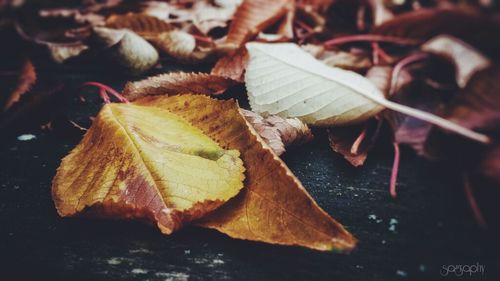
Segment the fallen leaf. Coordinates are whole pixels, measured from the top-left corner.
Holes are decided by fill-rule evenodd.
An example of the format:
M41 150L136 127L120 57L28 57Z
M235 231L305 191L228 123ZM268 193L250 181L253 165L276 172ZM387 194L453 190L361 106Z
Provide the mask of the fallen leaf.
M260 136L269 146L273 150L278 157L285 152L285 148L292 145L299 145L312 140L313 136L308 126L296 118L284 118L277 116L270 116L264 117L251 111L242 109L241 111L246 120L252 125L255 130Z
M170 95L186 93L193 93L207 95L215 95L223 93L228 88L235 83L230 79L214 75L202 73L192 73L176 72L172 73L162 74L139 81L133 82L129 82L124 86L123 95L129 100L135 100L143 96L164 95Z
M242 47L237 50L219 59L211 71L211 74L232 79L233 80L239 82L244 82L244 73L248 60L248 53L245 47Z
M500 25L500 20L491 17L478 12L477 10L465 8L440 8L438 9L421 9L403 14L396 17L375 28L373 32L378 34L401 37L426 41L441 34L451 35L458 38L470 44L491 56L496 56L500 47L500 38L489 36L498 32Z
M384 95L374 84L364 77L354 72L328 66L312 57L295 44L285 43L274 44L248 43L246 46L250 55L250 59L246 69L245 80L251 106L253 111L263 114L275 114L284 117L295 117L301 119L305 123L317 126L334 126L354 124L367 120L386 108L429 122L477 141L485 143L491 142L489 137L470 130L437 116L387 100Z
M371 9L372 18L373 26L378 26L394 18L394 15L391 10L388 9L385 4L385 1L375 0L369 0L368 3Z
M326 49L324 46L320 45L307 44L307 45L300 46L306 51L312 55L317 59L330 66L337 67L348 70L359 72L364 71L372 66L371 57L366 53L355 53L339 51L334 51Z
M244 168L238 150L225 150L201 131L182 118L166 110L162 109L131 104L107 104L101 110L81 142L62 162L53 181L52 194L58 212L62 217L81 215L89 212L94 215L115 218L136 218L156 223L163 233L169 234L178 229L186 222L202 217L236 195L243 186Z
M149 97L136 101L140 104L158 107L169 110L182 117L214 139L223 147L227 149L239 149L246 168L245 187L239 195L198 223L202 226L216 229L234 238L259 241L276 244L301 246L319 250L326 250L349 251L355 247L356 241L348 231L341 225L334 220L314 202L303 186L287 167L262 140L241 114L237 105L234 101L217 101L201 95L192 96L183 95L166 98L158 97Z
M19 69L19 74L17 79L17 83L14 89L10 93L6 100L5 104L3 108L3 112L6 112L8 110L21 99L21 97L31 89L35 83L37 79L35 68L30 60L25 60L20 70Z
M296 0L297 5L301 7L306 9L317 10L321 12L325 12L332 5L335 0Z
M380 120L369 120L369 121L359 125L344 127L328 128L328 137L330 146L332 150L342 155L349 163L355 167L362 166L367 159L368 153L378 136L380 128Z
M59 63L63 63L67 60L78 56L83 52L89 48L88 46L82 43L78 42L77 43L71 44L51 44L47 46L49 51L50 56L54 62Z
M421 50L431 53L442 56L452 61L455 66L457 84L462 88L466 86L468 82L475 73L487 68L492 64L489 60L471 46L460 40L451 36L445 35L440 35L430 40L421 46Z
M102 27L93 28L97 39L105 46L108 47L112 59L129 73L133 75L138 75L143 73L155 66L158 61L159 57L158 53L154 47L145 40L133 32L126 29L116 30Z
M499 92L500 70L496 67L491 67L475 74L470 80L466 87L460 91L456 97L451 101L445 109L444 116L449 120L468 128L484 131L493 130L498 130L500 122L500 97Z
M127 28L133 31L142 37L146 39L150 39L155 38L158 34L169 31L173 29L171 25L155 17L145 14L133 13L129 13L124 15L112 15L106 19L106 26L110 28L119 29Z
M287 13L289 1L292 0L277 0L273 1L259 0L244 0L242 4L237 9L234 15L232 23L231 22L226 40L226 43L234 44L239 46L243 44L248 40L260 32L273 24Z

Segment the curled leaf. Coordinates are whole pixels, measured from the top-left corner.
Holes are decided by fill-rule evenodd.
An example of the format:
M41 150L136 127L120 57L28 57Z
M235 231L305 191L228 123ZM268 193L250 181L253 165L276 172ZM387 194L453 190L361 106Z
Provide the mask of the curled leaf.
M133 82L129 82L124 86L123 95L129 100L135 100L141 97L157 95L169 95L187 93L193 93L207 95L216 95L221 93L234 84L234 82L230 79L214 75L202 73L191 73L178 72L174 73L162 74L139 81Z
M254 111L264 114L275 114L285 117L296 117L308 124L319 126L333 126L353 124L364 121L375 115L385 108L406 114L460 134L476 141L486 143L490 142L490 138L437 116L387 100L379 89L366 78L354 72L328 66L317 60L294 44L287 43L275 44L247 43L247 48L250 55L250 60L246 70L245 80L251 106Z
M3 107L3 112L8 110L21 99L21 97L25 94L32 88L35 83L37 79L36 71L34 66L30 60L25 60L19 72L19 75L17 79L17 83L13 91L11 91L7 98L4 106Z
M241 45L264 29L270 26L287 13L290 0L278 0L274 1L258 0L244 0L242 4L237 9L234 15L226 40L227 43L231 43L237 45Z
M248 60L248 54L247 49L243 47L219 59L211 71L211 74L229 78L235 81L240 82L244 82L244 73Z
M51 44L47 46L52 60L58 63L63 63L67 60L78 56L83 52L88 49L88 46L82 43L77 42L79 43L69 44Z
M242 109L241 112L248 122L253 126L255 130L260 136L278 156L279 156L285 152L285 148L291 145L298 145L312 140L313 136L308 126L296 118L284 118L277 116L272 116L264 117L251 111Z
M461 88L465 87L468 82L475 73L487 68L492 64L489 60L471 46L460 40L451 36L445 35L440 35L430 40L421 46L421 50L443 56L453 62L455 66L457 83Z
M217 101L201 95L194 96L183 95L166 98L158 97L149 97L136 101L141 104L158 107L169 110L185 119L211 137L217 140L221 146L227 149L239 149L246 168L245 187L239 195L211 214L197 223L202 226L215 229L235 238L259 241L276 244L301 246L319 250L327 250L350 251L356 244L355 238L316 204L299 181L286 166L261 139L247 122L241 114L237 105L234 101Z
M368 153L378 134L379 126L379 122L374 121L354 126L330 128L328 130L328 137L330 146L332 150L340 154L352 165L356 167L362 166L367 159Z
M498 18L483 14L476 10L462 6L463 7L457 8L420 9L400 15L384 23L373 30L374 33L389 36L394 36L415 39L425 41L441 34L447 34L458 38L472 45L491 56L496 56L500 45L500 38L490 36L490 34L496 34L500 26L500 21Z
M237 150L225 150L199 130L180 117L166 110L129 104L107 104L102 109L81 142L62 162L53 181L52 194L58 213L62 216L73 216L89 212L95 215L116 218L136 218L156 223L163 233L169 234L179 228L186 222L202 217L236 195L243 186L244 169Z
M144 14L129 13L124 15L113 15L106 19L106 26L110 28L119 29L129 29L133 31L139 35L147 39L153 38L157 36L158 34L172 30L171 25L163 21L156 17L151 16Z
M138 75L145 72L153 67L158 62L159 56L155 48L145 40L133 32L125 29L121 30L114 30L112 29L99 27L94 29L97 39L104 45L110 48L110 52L113 60L125 69L131 74Z

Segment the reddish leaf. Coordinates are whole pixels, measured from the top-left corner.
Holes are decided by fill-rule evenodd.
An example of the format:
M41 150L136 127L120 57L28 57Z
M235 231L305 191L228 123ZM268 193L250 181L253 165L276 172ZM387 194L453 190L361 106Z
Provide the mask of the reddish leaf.
M19 75L17 79L17 84L14 90L10 92L10 93L3 108L4 112L8 110L16 103L20 100L22 96L30 90L35 83L37 78L36 72L34 67L30 60L26 60L21 67Z
M245 47L241 47L236 51L219 59L215 65L211 72L212 75L217 75L222 77L226 77L238 82L244 82L244 72L249 58L248 53Z
M241 45L264 29L270 26L286 14L288 5L291 0L277 0L273 1L259 0L244 0L242 4L238 8L233 18L234 19L229 28L229 31L226 40L227 43L231 43L237 45Z
M496 55L500 46L500 37L496 36L491 36L491 34L497 34L500 27L500 21L471 9L459 8L447 8L445 9L422 9L400 15L389 21L374 29L374 33L378 34L416 39L424 41L441 34L448 34L459 38L480 49L490 55Z
M126 83L122 94L129 100L135 100L143 96L166 95L189 93L208 95L216 95L221 93L234 84L234 82L230 79L214 75L202 73L191 73L178 72L172 73L162 74L139 81Z

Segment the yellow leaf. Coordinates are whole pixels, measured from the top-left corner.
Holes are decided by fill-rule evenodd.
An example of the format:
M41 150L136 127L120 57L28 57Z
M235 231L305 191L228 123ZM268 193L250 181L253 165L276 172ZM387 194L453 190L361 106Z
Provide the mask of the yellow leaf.
M129 104L109 104L104 106L80 144L63 160L53 181L53 198L60 216L71 216L81 214L88 210L94 215L117 218L138 218L157 223L162 232L168 234L181 227L183 223L202 217L236 195L243 186L244 168L238 150L225 150L201 131L178 116L166 110Z
M197 223L202 226L215 229L235 238L259 241L276 244L301 246L319 250L329 250L348 251L355 247L356 240L342 225L337 222L318 206L299 181L288 168L272 151L262 140L241 114L238 105L233 100L219 101L203 95L182 95L169 97L161 96L149 96L135 101L139 104L152 106L168 110L183 118L200 129L226 149L238 149L245 164L246 170L245 187L240 194Z

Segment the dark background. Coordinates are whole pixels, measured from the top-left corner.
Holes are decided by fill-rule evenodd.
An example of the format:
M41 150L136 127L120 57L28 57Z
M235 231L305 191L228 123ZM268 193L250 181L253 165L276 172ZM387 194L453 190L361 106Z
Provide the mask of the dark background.
M290 148L282 157L323 209L348 228L360 241L358 249L349 255L313 251L300 248L279 246L232 239L213 230L189 227L171 236L164 236L154 227L135 222L58 218L50 195L51 181L61 160L79 141L81 135L64 125L69 119L89 127L89 117L97 112L100 102L94 89L82 89L78 87L85 81L99 81L119 89L131 78L118 75L119 71L107 67L105 62L95 59L93 63L77 61L64 66L56 66L49 63L36 63L40 81L56 80L64 86L63 94L57 97L57 103L64 105L50 114L53 121L53 130L42 130L37 126L25 129L24 125L14 134L1 133L0 144L0 274L0 280L385 280L498 280L500 264L498 240L477 228L464 197L460 176L445 164L428 162L415 156L410 150L403 149L398 184L399 197L395 200L389 198L388 187L393 154L388 142L381 141L370 154L367 163L362 168L353 168L340 156L330 150L325 132L315 129L315 141L297 148ZM443 279L439 271L444 264L485 264L485 273L458 277L451 274ZM173 65L168 61L162 61L163 68L152 72L180 69L192 71L193 67ZM246 105L244 88L236 88L228 96L237 98ZM33 133L37 138L29 141L18 141L17 136L23 133ZM393 231L389 230L391 218L397 220ZM210 66L197 66L195 70L206 70ZM85 103L79 101L78 94L86 97ZM53 111L50 106L41 111Z

